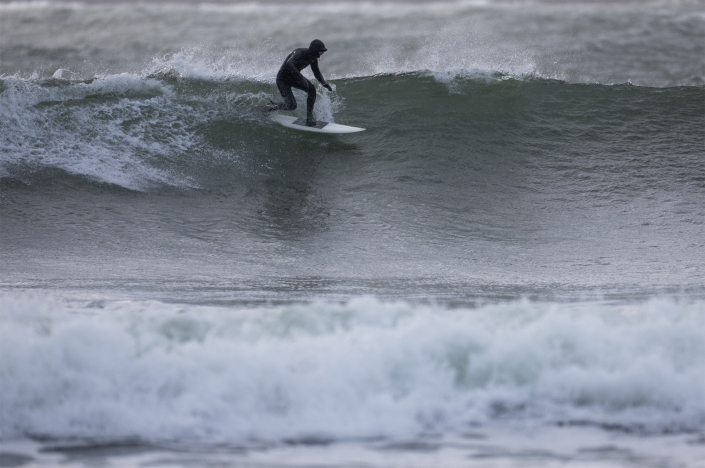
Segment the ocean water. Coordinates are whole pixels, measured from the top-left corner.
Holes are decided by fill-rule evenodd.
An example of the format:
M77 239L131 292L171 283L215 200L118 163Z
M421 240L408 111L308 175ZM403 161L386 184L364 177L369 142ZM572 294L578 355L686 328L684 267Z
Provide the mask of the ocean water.
M234 3L0 2L0 467L703 467L705 458L705 5L700 1L649 2L434 2ZM329 47L319 66L336 91L318 88L316 118L368 128L360 134L333 136L291 131L272 122L260 109L278 94L273 80L285 55L318 37ZM304 115L305 96L295 92L300 106L293 114Z

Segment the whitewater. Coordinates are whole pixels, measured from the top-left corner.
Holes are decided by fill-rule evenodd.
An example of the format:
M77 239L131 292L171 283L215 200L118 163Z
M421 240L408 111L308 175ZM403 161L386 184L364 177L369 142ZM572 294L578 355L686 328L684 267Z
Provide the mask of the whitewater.
M705 10L699 1L658 0L651 2L328 2L320 4L289 2L0 2L0 466L231 467L704 467L705 451ZM356 135L311 135L276 126L261 109L278 95L274 78L285 55L319 37L329 49L319 66L335 92L317 86L316 118L368 129ZM304 116L305 95L294 92L300 106L292 115Z

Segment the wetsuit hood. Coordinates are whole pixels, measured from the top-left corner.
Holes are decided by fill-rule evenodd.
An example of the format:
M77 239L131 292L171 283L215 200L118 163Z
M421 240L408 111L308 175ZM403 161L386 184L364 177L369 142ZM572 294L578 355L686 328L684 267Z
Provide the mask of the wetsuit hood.
M311 43L309 47L309 51L314 54L315 58L319 56L320 52L325 51L327 51L327 49L322 41L318 39L314 39Z

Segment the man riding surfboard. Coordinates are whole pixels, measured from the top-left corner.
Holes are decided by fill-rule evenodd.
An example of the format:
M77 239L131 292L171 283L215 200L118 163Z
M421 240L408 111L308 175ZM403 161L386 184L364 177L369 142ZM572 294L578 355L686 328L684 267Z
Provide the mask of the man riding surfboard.
M317 124L313 116L313 109L316 98L316 91L313 83L301 74L302 70L310 65L314 75L321 84L331 92L332 88L324 79L318 66L318 60L327 49L321 40L315 39L311 43L308 49L304 48L297 48L287 56L277 75L276 84L285 101L278 103L273 103L265 109L270 110L294 110L298 107L292 91L292 87L308 93L307 104L307 112L306 125L312 127Z

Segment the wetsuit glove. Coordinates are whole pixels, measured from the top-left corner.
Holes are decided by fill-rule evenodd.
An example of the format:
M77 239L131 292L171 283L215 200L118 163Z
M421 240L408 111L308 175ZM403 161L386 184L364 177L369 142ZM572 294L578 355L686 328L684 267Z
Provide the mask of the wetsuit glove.
M328 90L332 92L333 90L330 84L326 83L322 85L324 86L324 87L328 89Z

